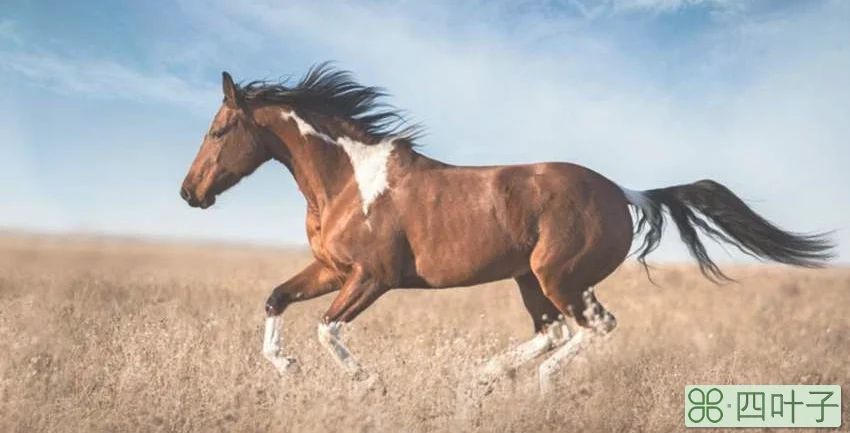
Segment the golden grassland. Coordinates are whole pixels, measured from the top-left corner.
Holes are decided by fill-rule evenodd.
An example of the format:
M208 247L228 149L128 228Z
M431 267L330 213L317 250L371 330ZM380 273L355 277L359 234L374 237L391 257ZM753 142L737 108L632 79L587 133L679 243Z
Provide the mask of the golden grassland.
M310 261L304 252L208 244L186 245L111 239L44 237L6 233L0 243L0 432L378 432L444 432L461 430L454 422L456 389L469 375L469 370L507 346L531 337L531 325L512 281L441 291L401 291L388 293L344 331L344 339L364 364L381 373L388 391L358 399L350 394L351 383L316 342L315 326L333 295L297 304L286 311L285 346L302 363L302 374L281 380L260 354L264 301L271 289ZM535 363L500 382L482 401L480 422L463 430L535 432L682 432L684 428L683 388L688 384L838 384L843 386L843 431L850 431L850 269L803 270L771 266L724 267L740 283L714 287L690 265L664 265L653 270L656 288L636 264L628 263L597 288L598 297L618 317L619 327L608 341L590 348L563 371L556 394L544 401L538 397Z

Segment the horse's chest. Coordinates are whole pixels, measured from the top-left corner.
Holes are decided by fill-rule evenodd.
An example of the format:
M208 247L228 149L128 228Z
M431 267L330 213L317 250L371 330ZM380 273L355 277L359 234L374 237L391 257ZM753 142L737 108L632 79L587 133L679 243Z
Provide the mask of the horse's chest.
M373 229L362 214L358 215L354 212L341 212L335 214L331 214L308 225L308 235L313 253L318 259L336 267L343 268L357 262L361 262L368 245L377 241L378 237Z

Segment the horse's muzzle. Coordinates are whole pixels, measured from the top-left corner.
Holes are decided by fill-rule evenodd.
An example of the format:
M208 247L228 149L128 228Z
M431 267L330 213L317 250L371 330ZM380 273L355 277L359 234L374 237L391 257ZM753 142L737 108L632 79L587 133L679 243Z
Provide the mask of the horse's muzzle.
M214 204L216 200L214 195L211 195L202 199L198 199L192 191L185 187L181 187L180 194L181 198L186 201L189 206L193 207L197 207L202 209L206 209Z

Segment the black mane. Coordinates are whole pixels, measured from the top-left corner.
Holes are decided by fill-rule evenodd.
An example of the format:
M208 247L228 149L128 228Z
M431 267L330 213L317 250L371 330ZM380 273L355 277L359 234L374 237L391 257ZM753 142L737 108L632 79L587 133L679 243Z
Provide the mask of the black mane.
M310 68L305 76L293 87L286 86L285 82L271 83L264 81L253 81L239 87L240 96L245 100L274 104L285 104L296 110L332 117L336 117L349 122L358 129L378 141L391 138L402 141L409 145L413 146L422 133L421 125L408 123L401 111L380 101L388 95L381 87L363 86L355 81L351 72L334 68L330 62L323 62Z

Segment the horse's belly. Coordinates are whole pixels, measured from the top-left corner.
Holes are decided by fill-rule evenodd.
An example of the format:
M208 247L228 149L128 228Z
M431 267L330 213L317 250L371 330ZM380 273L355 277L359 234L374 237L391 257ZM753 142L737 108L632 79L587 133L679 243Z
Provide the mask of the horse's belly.
M510 176L503 173L503 169L465 169L455 171L453 175L445 174L435 186L419 189L417 193L400 200L399 208L404 209L403 227L413 255L414 276L432 287L451 287L477 284L519 276L529 271L529 256L536 237L536 215L533 210L534 192L526 170L520 169Z
M424 248L420 251L414 249L415 265L415 276L434 288L466 286L510 278L525 274L529 271L529 250L513 243L505 236L499 233L492 233L489 237L479 227L478 234L467 233L465 236L447 237L438 242L432 238L428 248Z

